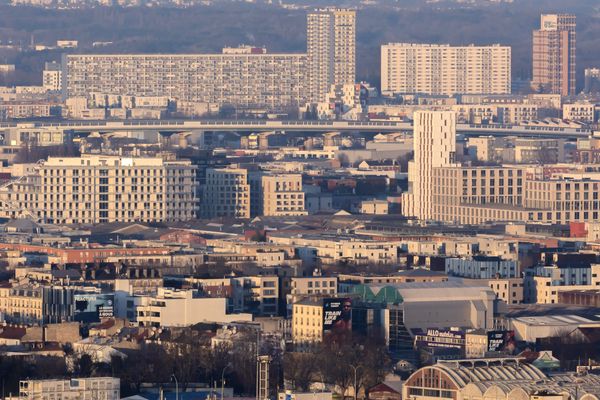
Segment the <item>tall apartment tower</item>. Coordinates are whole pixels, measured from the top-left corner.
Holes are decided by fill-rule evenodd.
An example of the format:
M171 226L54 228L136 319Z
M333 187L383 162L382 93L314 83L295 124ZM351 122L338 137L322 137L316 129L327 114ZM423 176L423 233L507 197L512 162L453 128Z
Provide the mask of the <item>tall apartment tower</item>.
M414 158L408 165L409 191L402 196L402 214L408 217L414 217L420 220L427 220L432 219L433 213L432 188L433 182L432 175L435 167L455 166L456 136L456 114L451 111L416 111L413 116L414 122L413 144L414 152Z
M355 58L356 14L355 10L330 8L310 12L307 16L307 47L309 70L309 97L312 102L323 102L332 84L355 84Z
M559 94L563 96L574 95L576 87L575 74L576 28L576 17L571 14L541 14L541 28L533 31L533 46L532 50L533 68L532 90L540 90L546 93Z

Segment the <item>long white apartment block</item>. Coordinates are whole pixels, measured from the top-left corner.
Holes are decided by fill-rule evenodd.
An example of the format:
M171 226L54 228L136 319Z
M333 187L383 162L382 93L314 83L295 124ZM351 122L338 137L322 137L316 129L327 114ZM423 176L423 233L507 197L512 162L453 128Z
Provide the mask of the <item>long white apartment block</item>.
M469 45L465 46L457 46L430 44L398 43L391 43L381 46L381 90L384 95L389 95L407 93L420 93L436 95L475 94L506 94L511 93L511 47L498 45L482 46Z
M67 97L85 96L93 92L126 96L142 96L155 97L164 96L181 101L207 103L223 105L229 104L239 108L265 108L273 110L296 109L300 105L305 104L307 91L307 54L281 54L229 52L225 54L102 54L68 55L63 56L62 64L63 90Z

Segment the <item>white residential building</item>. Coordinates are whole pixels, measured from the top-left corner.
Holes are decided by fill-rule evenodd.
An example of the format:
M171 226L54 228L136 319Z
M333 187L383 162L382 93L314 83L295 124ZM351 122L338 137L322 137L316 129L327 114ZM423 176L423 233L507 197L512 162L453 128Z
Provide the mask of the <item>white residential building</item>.
M511 92L511 48L507 46L494 45L488 46L458 46L427 44L401 43L390 43L381 47L381 90L384 95L390 95L404 93L421 93L437 95L472 94L506 94Z
M307 16L307 39L309 91L309 101L314 102L324 102L331 85L355 84L355 70L356 46L355 42L356 28L356 10L328 8L310 12Z
M119 378L107 377L95 377L93 378L80 378L68 380L53 379L43 380L24 380L19 382L19 399L24 400L46 400L51 399L74 400L120 400L120 382Z
M227 297L201 297L197 290L177 290L169 288L158 288L157 296L141 296L137 310L137 322L144 326L187 326L203 322L228 323L238 321L252 321L252 314L227 314Z
M128 96L148 96L152 97L165 96L181 101L222 105L229 104L239 108L297 109L299 105L305 104L307 58L306 54L225 53L221 54L107 54L65 55L62 61L65 86L63 89L67 97L86 96L90 93L95 92Z
M415 111L414 116L414 159L410 161L408 166L409 192L402 194L402 213L406 216L413 217L423 220L431 219L433 215L433 200L432 196L433 174L433 169L437 167L454 166L454 162L456 147L456 116L454 112L442 111Z

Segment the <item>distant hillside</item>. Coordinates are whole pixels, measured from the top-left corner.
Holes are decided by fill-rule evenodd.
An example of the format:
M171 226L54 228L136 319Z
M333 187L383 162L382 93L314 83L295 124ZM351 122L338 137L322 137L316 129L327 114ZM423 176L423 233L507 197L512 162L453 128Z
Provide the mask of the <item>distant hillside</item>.
M173 8L110 8L102 7L73 10L48 10L30 7L0 6L0 41L30 43L32 33L35 43L52 44L58 39L78 39L82 46L78 52L217 52L223 47L246 43L266 46L272 51L305 52L305 10L288 10L273 6L250 4L243 2L223 2L210 6L200 6L183 9ZM364 7L358 13L358 78L379 83L379 45L386 42L403 41L461 44L503 43L513 46L513 77L528 78L530 74L531 54L531 32L539 23L539 12L570 11L578 16L577 58L579 81L582 85L583 67L600 65L600 3L596 0L517 0L513 3L478 2L466 5L452 1L426 3L411 1L381 1L381 5ZM36 81L42 61L61 57L57 51L18 54L0 50L0 62L15 62L24 70L19 79ZM92 49L90 44L95 41L112 41L112 46Z

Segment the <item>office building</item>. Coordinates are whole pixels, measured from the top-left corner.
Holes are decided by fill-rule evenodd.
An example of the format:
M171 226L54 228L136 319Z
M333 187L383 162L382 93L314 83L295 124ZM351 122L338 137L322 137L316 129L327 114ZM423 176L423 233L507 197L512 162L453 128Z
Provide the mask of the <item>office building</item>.
M231 217L236 218L250 218L250 186L248 180L248 169L232 167L216 169L211 168L206 170L206 183L203 189L203 195L201 207L201 214L203 218Z
M471 94L507 94L511 92L511 47L498 45L486 46L458 46L427 44L399 43L390 43L381 47L381 90L384 95L419 93L438 95Z
M299 105L305 104L307 58L305 54L277 54L228 51L222 54L131 54L113 55L107 54L65 55L62 61L64 86L63 91L67 97L84 97L93 92L129 96L166 97L180 101L224 105L231 105L237 108L254 108L276 110L298 109Z
M414 116L414 159L410 161L408 167L409 191L402 196L402 212L405 216L414 217L423 220L431 219L433 215L432 191L433 179L433 170L438 167L451 167L454 163L456 144L456 116L454 112L440 111L415 111Z
M540 29L533 31L533 45L532 52L533 70L532 89L541 93L559 94L563 96L575 95L576 86L576 66L575 62L576 46L576 16L569 14L541 14Z
M51 379L45 380L28 380L20 381L19 386L19 399L26 400L39 400L54 399L77 400L120 400L120 382L119 378L107 377L94 377L92 378L79 378L68 380Z
M1 212L4 217L14 217L24 215L57 224L91 224L111 222L138 222L183 221L194 218L196 209L195 186L195 168L190 161L169 161L162 158L127 158L116 156L84 155L80 157L50 157L29 175L3 188L0 192L0 198L5 204Z
M310 12L307 16L307 53L309 69L308 73L310 101L317 103L326 101L326 96L332 85L355 84L356 46L355 42L356 28L356 11L348 9L327 8Z

